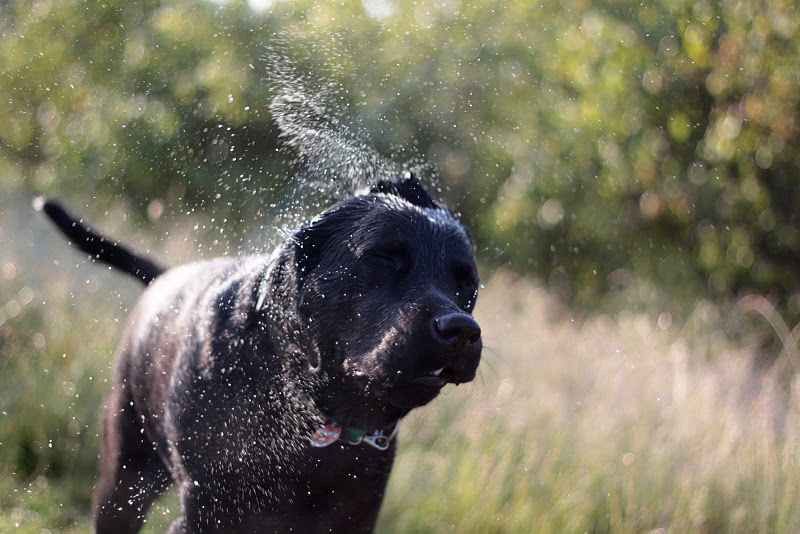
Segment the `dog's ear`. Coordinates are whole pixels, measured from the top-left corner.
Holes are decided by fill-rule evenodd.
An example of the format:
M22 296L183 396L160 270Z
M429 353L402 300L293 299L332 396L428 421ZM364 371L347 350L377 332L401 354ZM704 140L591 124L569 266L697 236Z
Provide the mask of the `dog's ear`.
M401 197L412 204L425 208L440 208L440 207L411 172L407 171L404 175L395 178L379 181L370 187L370 193L381 193L390 194Z
M341 240L350 234L350 229L363 215L363 203L354 199L348 202L337 205L320 215L301 227L293 237L298 281L302 285L305 276L316 268L320 263L324 253L332 240ZM346 250L347 247L334 247L334 250Z
M323 249L325 245L330 237L330 233L326 228L324 222L324 215L313 220L309 223L301 227L294 237L295 258L298 280L301 285L307 273L308 275L319 263L321 258Z

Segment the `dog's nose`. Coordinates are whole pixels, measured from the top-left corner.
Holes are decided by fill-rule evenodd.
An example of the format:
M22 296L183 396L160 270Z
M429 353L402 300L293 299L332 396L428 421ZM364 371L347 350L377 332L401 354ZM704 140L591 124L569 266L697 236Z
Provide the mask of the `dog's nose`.
M453 312L438 317L434 319L434 332L439 341L451 347L459 345L472 345L479 341L481 337L481 331L480 327L473 317L468 314L461 312Z

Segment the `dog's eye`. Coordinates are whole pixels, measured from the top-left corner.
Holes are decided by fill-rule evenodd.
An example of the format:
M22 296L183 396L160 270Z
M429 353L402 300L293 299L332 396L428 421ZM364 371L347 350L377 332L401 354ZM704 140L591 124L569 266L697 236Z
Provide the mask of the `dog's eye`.
M472 288L477 287L478 283L477 274L472 266L466 263L458 263L453 266L453 274L455 279L460 287Z
M404 249L398 248L392 248L390 249L378 249L367 252L363 257L367 263L383 270L392 269L400 273L404 273L408 271L410 265L410 261L407 253Z

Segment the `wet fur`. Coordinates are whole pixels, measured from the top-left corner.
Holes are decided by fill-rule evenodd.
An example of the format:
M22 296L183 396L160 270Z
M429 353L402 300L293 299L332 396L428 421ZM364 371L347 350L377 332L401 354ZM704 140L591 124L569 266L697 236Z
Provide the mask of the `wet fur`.
M413 177L382 181L363 193L339 203L292 234L271 256L224 258L166 269L115 244L85 226L53 201L45 202L44 210L78 247L150 284L130 317L116 356L113 386L103 406L99 478L93 496L94 529L98 532L137 532L151 503L173 483L178 485L183 515L171 526L171 532L371 532L374 528L395 453L395 441L387 451L340 443L324 448L311 448L308 438L325 421L368 430L389 428L409 411L434 399L441 387L420 386L414 379L446 365L449 382L467 382L474 377L481 351L480 335L462 333L474 323L470 316L477 294L477 280L470 236L449 211L437 205ZM443 323L462 325L443 334Z

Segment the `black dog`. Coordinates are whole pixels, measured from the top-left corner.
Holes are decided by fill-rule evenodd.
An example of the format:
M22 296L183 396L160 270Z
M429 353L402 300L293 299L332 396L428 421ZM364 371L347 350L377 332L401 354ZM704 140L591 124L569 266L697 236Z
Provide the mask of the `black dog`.
M53 201L44 202L44 212L81 250L150 284L130 318L118 350L113 386L103 409L99 479L92 498L96 532L137 532L152 501L174 482L178 485L183 515L171 526L171 532L368 532L374 529L395 452L395 432L399 420L414 408L430 402L446 384L473 380L481 353L480 327L471 316L479 284L469 234L451 212L437 204L412 176L379 182L368 190L333 206L291 235L270 257L223 258L166 269L93 232Z

